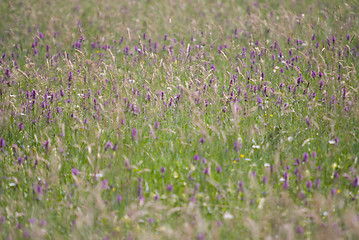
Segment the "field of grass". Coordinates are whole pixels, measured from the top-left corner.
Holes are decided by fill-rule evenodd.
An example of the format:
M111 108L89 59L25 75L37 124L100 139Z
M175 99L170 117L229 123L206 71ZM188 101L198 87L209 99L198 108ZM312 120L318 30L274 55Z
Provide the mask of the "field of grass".
M359 148L359 35L359 2L355 0L341 1L298 0L226 1L205 0L191 1L148 0L30 1L13 0L0 2L0 239L276 239L359 239L359 170L358 166Z

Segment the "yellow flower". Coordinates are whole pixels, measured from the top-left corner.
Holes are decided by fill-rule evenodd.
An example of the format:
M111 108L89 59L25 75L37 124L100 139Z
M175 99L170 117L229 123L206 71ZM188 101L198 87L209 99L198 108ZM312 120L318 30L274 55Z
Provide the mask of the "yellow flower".
M273 117L273 114L270 114L270 117Z
M235 165L236 161L236 160L234 160L233 162Z
M246 156L243 154L241 154L240 157L243 158Z
M58 105L61 105L61 103L58 103Z
M337 191L338 195L341 191L339 188Z

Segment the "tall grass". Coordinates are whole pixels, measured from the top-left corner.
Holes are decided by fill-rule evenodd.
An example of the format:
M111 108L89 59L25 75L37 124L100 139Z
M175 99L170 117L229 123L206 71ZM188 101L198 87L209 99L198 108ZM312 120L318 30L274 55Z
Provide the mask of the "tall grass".
M5 239L222 239L357 239L359 234L358 195L359 118L358 99L358 5L356 1L339 2L335 1L195 1L72 1L50 2L39 0L34 2L6 1L0 2L0 82L0 236Z

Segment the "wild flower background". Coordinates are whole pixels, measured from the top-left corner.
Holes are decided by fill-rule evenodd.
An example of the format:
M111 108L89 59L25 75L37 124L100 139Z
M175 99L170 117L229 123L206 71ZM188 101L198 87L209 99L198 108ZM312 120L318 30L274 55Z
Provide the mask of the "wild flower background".
M213 1L209 0L187 1L148 0L144 1L77 1L24 1L0 1L0 239L317 239L359 239L358 191L359 119L358 99L359 1L333 1L303 0L281 1Z

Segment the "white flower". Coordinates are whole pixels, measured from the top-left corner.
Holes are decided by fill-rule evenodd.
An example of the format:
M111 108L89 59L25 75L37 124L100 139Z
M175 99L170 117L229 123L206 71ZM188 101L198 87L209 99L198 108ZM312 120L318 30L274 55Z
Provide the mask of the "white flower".
M233 219L234 218L232 214L227 211L227 212L224 213L223 218L226 219Z

